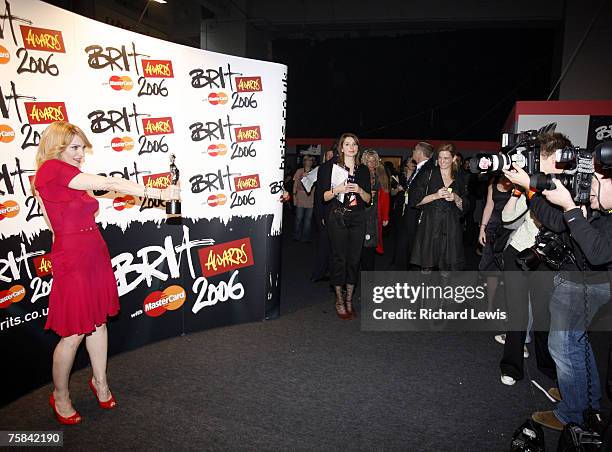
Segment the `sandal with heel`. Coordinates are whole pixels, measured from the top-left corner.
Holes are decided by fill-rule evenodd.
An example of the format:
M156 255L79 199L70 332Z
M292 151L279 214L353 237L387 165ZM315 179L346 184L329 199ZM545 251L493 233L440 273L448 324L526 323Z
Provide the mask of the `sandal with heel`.
M67 425L73 425L81 423L82 419L78 411L75 410L74 414L68 417L64 417L57 411L56 404L53 391L50 396L49 402L57 419L60 424Z
M105 409L113 409L117 405L115 397L111 393L111 396L109 400L105 401L101 401L99 398L98 393L93 382L93 377L91 378L89 382L89 386L91 389L98 402L99 407Z

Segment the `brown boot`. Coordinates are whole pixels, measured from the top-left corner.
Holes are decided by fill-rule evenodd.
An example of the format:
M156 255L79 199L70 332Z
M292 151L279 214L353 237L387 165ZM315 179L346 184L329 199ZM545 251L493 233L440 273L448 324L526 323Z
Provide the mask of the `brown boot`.
M347 284L346 287L347 288L346 295L346 299L345 303L346 309L347 312L350 317L355 318L357 317L356 313L353 309L352 299L353 297L355 285Z
M562 397L558 388L557 387L553 387L548 390L548 394L554 399L558 402L562 401Z
M532 413L532 419L536 422L548 428L559 431L563 430L565 424L560 421L555 415L553 411L540 411Z
M342 286L334 286L336 298L335 307L337 316L341 319L345 320L351 318L351 315L347 311L344 302L342 291Z

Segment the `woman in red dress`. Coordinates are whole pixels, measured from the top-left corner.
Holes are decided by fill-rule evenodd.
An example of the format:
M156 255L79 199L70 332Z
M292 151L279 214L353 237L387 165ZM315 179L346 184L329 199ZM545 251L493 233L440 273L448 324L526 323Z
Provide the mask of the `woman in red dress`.
M50 397L50 403L59 422L63 424L78 424L82 418L72 405L69 395L69 377L77 349L84 337L93 372L89 385L97 399L100 407L110 409L115 407L116 401L109 389L106 376L107 352L107 316L117 315L119 309L118 292L108 250L95 222L95 215L98 210L98 201L88 194L86 190L100 190L115 191L127 194L162 199L178 199L179 189L174 186L163 190L146 188L142 185L123 179L83 173L79 169L83 163L86 152L93 147L81 129L67 122L56 122L47 127L42 134L36 157L37 172L34 185L37 198L53 236L51 255L53 270L53 282L49 300L48 316L45 329L51 329L62 337L53 353L53 380L55 388Z
M384 254L383 241L383 227L388 225L389 219L390 192L388 176L377 152L371 149L366 149L363 153L361 161L368 169L370 174L371 190L371 202L370 206L366 208L366 227L365 236L361 259L361 271L375 271L375 253Z

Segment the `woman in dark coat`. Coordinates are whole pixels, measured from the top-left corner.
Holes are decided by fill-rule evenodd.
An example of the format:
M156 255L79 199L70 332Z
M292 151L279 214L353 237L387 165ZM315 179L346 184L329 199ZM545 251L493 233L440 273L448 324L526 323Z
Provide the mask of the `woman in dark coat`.
M442 271L457 270L463 270L465 262L463 247L463 228L460 221L462 215L467 206L467 189L462 175L453 164L455 149L454 144L442 144L438 149L437 165L432 168L427 176L419 179L416 185L411 186L410 206L422 209L412 252L411 263L425 269L437 268Z

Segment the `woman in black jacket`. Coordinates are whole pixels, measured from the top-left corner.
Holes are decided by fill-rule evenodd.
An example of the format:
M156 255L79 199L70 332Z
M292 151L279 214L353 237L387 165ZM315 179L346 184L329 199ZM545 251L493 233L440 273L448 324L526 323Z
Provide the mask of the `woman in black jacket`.
M331 247L330 280L335 289L336 299L335 303L337 316L343 319L352 318L354 313L352 303L355 286L358 278L360 261L365 232L365 221L364 208L369 204L371 197L370 176L367 167L360 163L359 139L354 134L346 133L340 137L338 149L339 155L337 162L329 173L325 175L324 179L317 182L323 191L324 202L332 202L328 225ZM334 173L339 174L346 172L346 179L342 182L337 184L333 183ZM346 284L346 298L343 298L342 288Z

